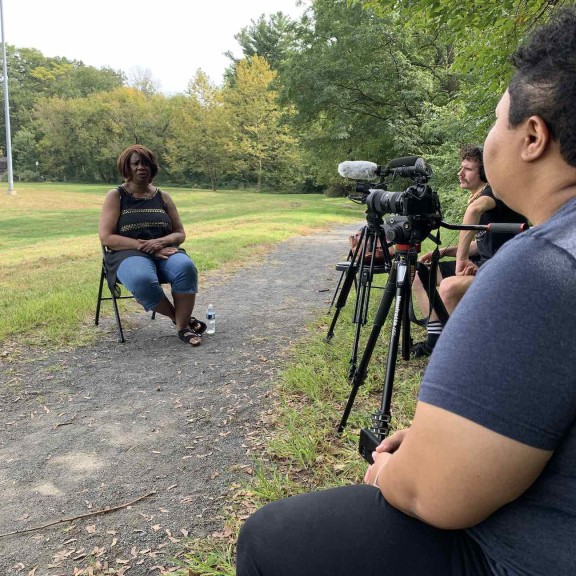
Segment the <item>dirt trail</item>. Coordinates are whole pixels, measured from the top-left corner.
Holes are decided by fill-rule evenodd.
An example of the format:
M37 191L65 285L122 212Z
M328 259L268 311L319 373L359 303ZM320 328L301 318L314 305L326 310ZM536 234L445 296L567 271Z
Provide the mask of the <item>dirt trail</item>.
M27 529L143 499L130 506L21 534L0 537L0 576L70 576L99 561L113 573L134 576L162 573L161 567L170 567L175 544L185 535L204 536L222 528L221 513L231 484L244 479L253 459L245 442L267 405L266 393L291 342L298 339L310 313L326 308L338 280L334 265L347 252L347 236L361 224L285 241L260 263L248 266L222 281L202 281L196 311L202 317L209 300L217 306L217 333L204 337L202 347L192 349L179 342L168 319L151 320L147 313L124 314L127 343L117 344L111 308L106 307L97 345L0 363L0 534Z

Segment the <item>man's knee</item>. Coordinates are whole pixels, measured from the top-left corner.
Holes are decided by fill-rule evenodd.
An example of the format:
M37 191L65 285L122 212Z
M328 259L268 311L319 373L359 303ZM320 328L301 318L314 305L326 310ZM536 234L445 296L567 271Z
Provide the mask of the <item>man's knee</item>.
M439 289L439 294L446 307L453 310L454 308L460 301L471 284L474 278L473 276L455 276L444 279L440 284Z

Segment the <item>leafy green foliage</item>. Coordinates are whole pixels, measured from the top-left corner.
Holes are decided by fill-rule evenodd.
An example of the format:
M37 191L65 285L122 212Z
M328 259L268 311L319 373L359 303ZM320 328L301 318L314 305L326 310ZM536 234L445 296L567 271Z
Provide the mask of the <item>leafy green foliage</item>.
M15 134L20 128L28 126L35 103L40 99L54 97L65 99L70 98L82 98L94 93L112 90L123 85L125 79L123 73L106 67L99 69L60 57L53 58L44 56L40 51L30 48L16 48L7 44L6 56L10 95L11 125L12 130ZM1 142L5 142L4 126L0 131ZM3 104L4 95L0 94L0 100Z
M255 56L237 63L235 84L224 89L224 101L230 132L229 150L237 171L255 176L257 190L261 189L265 178L278 180L283 175L289 175L289 167L297 165L297 140L292 133L289 125L286 121L292 110L288 107L282 108L278 100L278 93L272 88L276 74L262 57Z
M317 0L311 8L312 14L297 28L299 49L291 53L281 71L284 99L295 104L297 111L296 121L303 131L303 138L319 177L328 181L336 179L336 164L343 159L368 159L383 163L395 156L417 153L432 142L426 142L422 129L427 119L427 104L442 106L450 96L450 80L448 76L449 52L432 37L391 15L384 18L357 5L348 5L345 0Z
M268 20L263 15L257 20L251 20L250 26L244 27L235 37L241 47L245 58L251 58L255 55L265 59L273 70L278 70L295 44L295 23L287 16L280 12L271 15ZM236 65L240 60L235 58L229 51L227 55Z
M172 176L176 176L184 182L209 180L211 189L216 190L222 175L228 173L231 159L227 149L229 138L229 128L224 111L222 90L213 85L206 74L199 70L188 86L188 98L184 98L178 103L171 136L167 144L167 161L171 169Z
M447 212L457 214L460 203L453 202L454 164L458 148L465 142L483 142L492 119L493 109L512 72L508 57L526 31L547 18L554 8L574 0L503 0L497 3L448 0L315 0L297 23L280 12L254 20L236 35L244 55L232 59L224 88L214 87L200 70L191 81L186 94L165 98L145 70L126 89L124 74L107 68L97 69L63 58L46 58L36 49L7 47L11 98L13 147L16 178L112 182L116 179L115 158L124 146L138 141L155 150L161 163L160 181L207 186L212 188L250 186L343 194L347 185L337 174L337 163L347 159L367 159L383 164L394 157L415 154L424 156L435 169L434 187L446 192Z
M134 143L145 143L163 157L173 115L172 102L161 95L149 96L135 89L120 88L113 91L96 93L84 98L67 99L53 98L40 100L33 111L38 140L37 145L38 157L44 173L55 179L83 182L115 182L118 178L115 164L118 154L127 146Z
M483 138L490 124L496 102L508 84L513 70L508 59L519 42L531 28L547 19L552 11L560 5L573 3L572 0L503 0L497 2L444 0L352 0L353 5L359 4L384 16L393 14L403 18L409 18L417 25L431 33L452 50L454 55L452 69L463 81L457 100L465 106L463 117L478 122L476 136Z

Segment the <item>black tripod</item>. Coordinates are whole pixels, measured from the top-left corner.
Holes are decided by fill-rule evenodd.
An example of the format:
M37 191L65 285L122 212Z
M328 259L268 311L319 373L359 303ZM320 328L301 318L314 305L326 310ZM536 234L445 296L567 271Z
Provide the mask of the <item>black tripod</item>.
M356 396L367 375L367 369L381 330L385 322L394 301L395 305L391 332L381 408L372 418L374 439L375 444L368 454L372 452L376 445L387 435L390 421L390 408L394 376L401 334L402 336L402 355L405 360L409 360L410 336L410 316L409 318L412 279L417 270L425 287L429 284L429 270L416 261L421 247L419 243L396 244L395 256L389 276L362 359L352 378L352 389L337 432L341 434L345 427ZM434 280L430 298L434 309L443 324L447 321L448 315L437 293ZM371 432L362 430L369 436Z
M392 260L389 253L382 216L366 211L367 225L362 228L359 240L348 263L346 271L342 273L334 296L335 298L341 283L342 285L335 306L335 312L324 342L328 342L333 338L335 326L341 311L345 306L352 286L357 278L353 320L356 325L349 370L348 379L351 379L356 371L361 328L367 322L370 294L374 273L388 273L392 267ZM381 246L384 259L384 265L376 265L375 260L377 246Z

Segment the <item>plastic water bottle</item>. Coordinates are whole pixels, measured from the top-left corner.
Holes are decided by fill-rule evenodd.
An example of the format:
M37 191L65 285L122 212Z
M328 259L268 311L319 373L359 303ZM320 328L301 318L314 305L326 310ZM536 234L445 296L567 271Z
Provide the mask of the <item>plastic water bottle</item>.
M216 313L214 305L210 303L207 308L206 313L206 319L207 327L206 334L214 334L215 332Z

